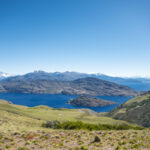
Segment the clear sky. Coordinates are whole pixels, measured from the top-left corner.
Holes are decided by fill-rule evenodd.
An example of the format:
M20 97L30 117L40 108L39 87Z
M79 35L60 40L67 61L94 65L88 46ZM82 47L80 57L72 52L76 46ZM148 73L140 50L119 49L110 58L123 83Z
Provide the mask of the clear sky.
M98 72L115 76L150 76L150 0L0 0L0 71L7 72L13 74L21 74L37 70L42 70L50 72L59 71L74 71L92 73L96 73Z

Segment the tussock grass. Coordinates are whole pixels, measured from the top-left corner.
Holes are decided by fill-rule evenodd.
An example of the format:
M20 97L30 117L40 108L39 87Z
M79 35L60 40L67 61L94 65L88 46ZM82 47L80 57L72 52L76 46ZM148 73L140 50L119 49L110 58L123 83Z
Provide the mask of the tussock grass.
M61 150L68 149L77 150L86 149L90 150L123 149L150 149L150 145L149 141L150 137L150 130L147 129L143 130L132 130L134 129L126 130L110 130L114 127L119 126L121 127L122 125L136 127L136 126L128 123L124 121L116 120L109 117L100 117L94 114L90 115L87 110L86 112L81 110L76 109L72 110L66 109L55 109L45 106L39 106L31 108L24 106L22 106L11 104L5 101L0 101L0 149L23 150L34 149L38 150L51 149ZM59 120L60 126L56 131L54 128L45 128L41 126L48 121L53 121L55 120ZM100 124L100 126L97 125Z

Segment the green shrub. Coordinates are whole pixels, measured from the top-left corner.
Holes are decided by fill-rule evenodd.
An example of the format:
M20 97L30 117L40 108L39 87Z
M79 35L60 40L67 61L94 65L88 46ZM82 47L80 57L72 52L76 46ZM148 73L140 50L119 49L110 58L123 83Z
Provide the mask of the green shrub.
M78 130L82 129L91 131L94 130L124 130L133 129L137 130L135 129L140 130L144 128L141 127L135 127L128 125L125 124L121 125L116 125L100 124L92 124L84 123L80 121L75 122L69 121L64 122L54 121L47 121L46 123L42 124L43 127L55 129L73 130Z
M46 123L42 125L43 127L50 128L57 129L57 126L61 123L58 121L47 121Z
M18 150L30 150L26 147L19 147Z

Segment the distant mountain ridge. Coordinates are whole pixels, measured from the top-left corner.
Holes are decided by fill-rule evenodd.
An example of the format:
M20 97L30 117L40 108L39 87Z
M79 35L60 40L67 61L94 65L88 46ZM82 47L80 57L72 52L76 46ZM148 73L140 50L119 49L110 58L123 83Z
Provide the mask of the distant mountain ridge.
M33 71L35 72L28 73L24 75L19 75L12 77L8 78L8 80L13 80L17 79L18 81L18 79L23 80L40 80L38 79L43 80L54 80L67 81L71 81L81 78L91 77L95 77L95 75L93 74L80 73L76 72L68 72L70 71L62 72L56 72L50 73L42 71Z
M6 78L2 78L10 81L13 80L19 80L23 81L36 80L51 80L68 81L72 81L81 78L92 77L108 81L123 85L128 86L132 88L137 91L146 91L150 90L150 79L148 78L129 78L115 77L109 76L102 74L89 74L85 73L71 72L68 71L64 72L56 72L50 73L42 71L33 71L35 72L28 73L24 75L19 75L11 77Z
M60 94L77 95L81 95L83 94L95 96L103 96L101 95L110 96L133 96L137 95L137 93L129 87L117 84L112 82L106 81L99 79L91 77L76 79L78 80L68 81L53 80L39 79L27 79L21 78L13 77L1 81L0 84L0 92L20 93L32 93L51 94Z

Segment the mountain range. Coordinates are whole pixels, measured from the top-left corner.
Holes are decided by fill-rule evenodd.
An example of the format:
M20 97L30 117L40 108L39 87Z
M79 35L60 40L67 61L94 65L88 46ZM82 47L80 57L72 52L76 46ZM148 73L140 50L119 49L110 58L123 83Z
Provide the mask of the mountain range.
M121 85L111 82L95 78L91 77L82 78L71 81L52 80L44 79L33 79L18 77L12 77L4 80L1 80L0 85L0 92L15 93L27 93L54 94L58 94L77 95L82 95L101 96L103 95L108 96L136 96L137 94L137 92L126 86Z
M37 71L23 75L20 75L8 77L9 75L4 73L0 73L1 77L0 86L0 92L23 93L39 93L58 94L81 95L102 96L100 95L113 96L136 96L138 93L131 89L136 89L136 86L140 87L143 90L148 89L150 85L150 79L146 78L124 78L107 76L102 74L88 74L73 72L66 72L62 73L58 72L53 73L49 73L42 71ZM115 119L124 120L133 123L148 127L150 126L149 117L150 111L149 113L150 99L150 92L145 92L147 93L142 94L132 99L112 110L108 115L109 116ZM130 87L124 86L126 85L130 85Z
M31 80L51 80L68 81L72 81L81 78L92 77L112 82L123 85L128 86L137 91L146 91L150 90L150 78L132 78L114 77L102 74L89 74L85 73L71 72L68 71L64 72L56 72L50 73L42 71L33 71L35 72L28 73L24 75L20 75L12 76L12 78L9 74L3 73L1 71L0 76L0 80L4 79L11 80L11 81L14 80L28 81Z

